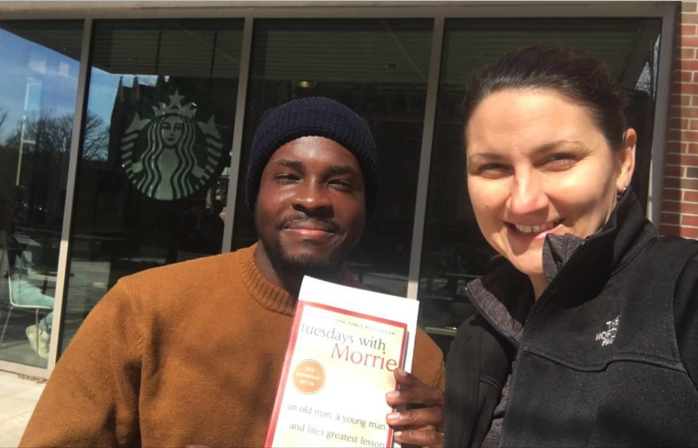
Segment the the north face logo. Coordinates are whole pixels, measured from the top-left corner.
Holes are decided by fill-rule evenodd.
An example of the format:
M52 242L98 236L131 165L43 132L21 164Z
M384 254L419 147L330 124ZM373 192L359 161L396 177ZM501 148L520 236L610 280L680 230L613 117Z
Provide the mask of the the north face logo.
M619 322L619 316L613 320L606 322L606 330L596 334L596 341L601 341L601 346L605 346L610 345L614 342L618 328Z

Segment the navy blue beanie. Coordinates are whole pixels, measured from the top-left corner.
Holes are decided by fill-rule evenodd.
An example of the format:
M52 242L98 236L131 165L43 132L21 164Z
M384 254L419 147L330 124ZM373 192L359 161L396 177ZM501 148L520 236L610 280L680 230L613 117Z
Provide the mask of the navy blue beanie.
M375 212L377 202L378 172L377 147L366 121L350 109L337 101L321 97L308 97L294 100L265 112L253 139L246 179L246 202L250 211L254 212L259 190L262 173L271 155L283 145L298 138L306 136L320 136L333 140L347 149L355 156L361 167L364 180L367 219L372 217Z

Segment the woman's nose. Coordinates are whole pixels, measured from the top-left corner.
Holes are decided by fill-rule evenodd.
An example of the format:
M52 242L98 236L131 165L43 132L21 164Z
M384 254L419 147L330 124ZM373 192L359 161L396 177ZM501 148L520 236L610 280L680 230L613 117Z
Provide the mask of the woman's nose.
M512 186L508 202L508 206L509 212L519 215L524 215L539 211L548 207L549 201L547 194L543 185L535 176L521 176L516 179Z

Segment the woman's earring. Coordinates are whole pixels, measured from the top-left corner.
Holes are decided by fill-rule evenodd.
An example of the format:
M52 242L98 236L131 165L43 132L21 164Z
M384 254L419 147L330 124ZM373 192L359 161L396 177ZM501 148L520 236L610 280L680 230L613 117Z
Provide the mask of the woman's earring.
M617 199L620 200L620 199L627 189L629 185L625 184L620 192L617 193Z

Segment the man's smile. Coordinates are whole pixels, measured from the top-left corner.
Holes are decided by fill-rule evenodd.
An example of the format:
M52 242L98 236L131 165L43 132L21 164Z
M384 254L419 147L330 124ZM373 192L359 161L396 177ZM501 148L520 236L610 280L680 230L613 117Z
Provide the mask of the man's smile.
M282 232L287 234L305 239L320 239L332 236L338 233L337 226L332 223L313 219L307 219L305 220L297 220L289 222L282 226Z

